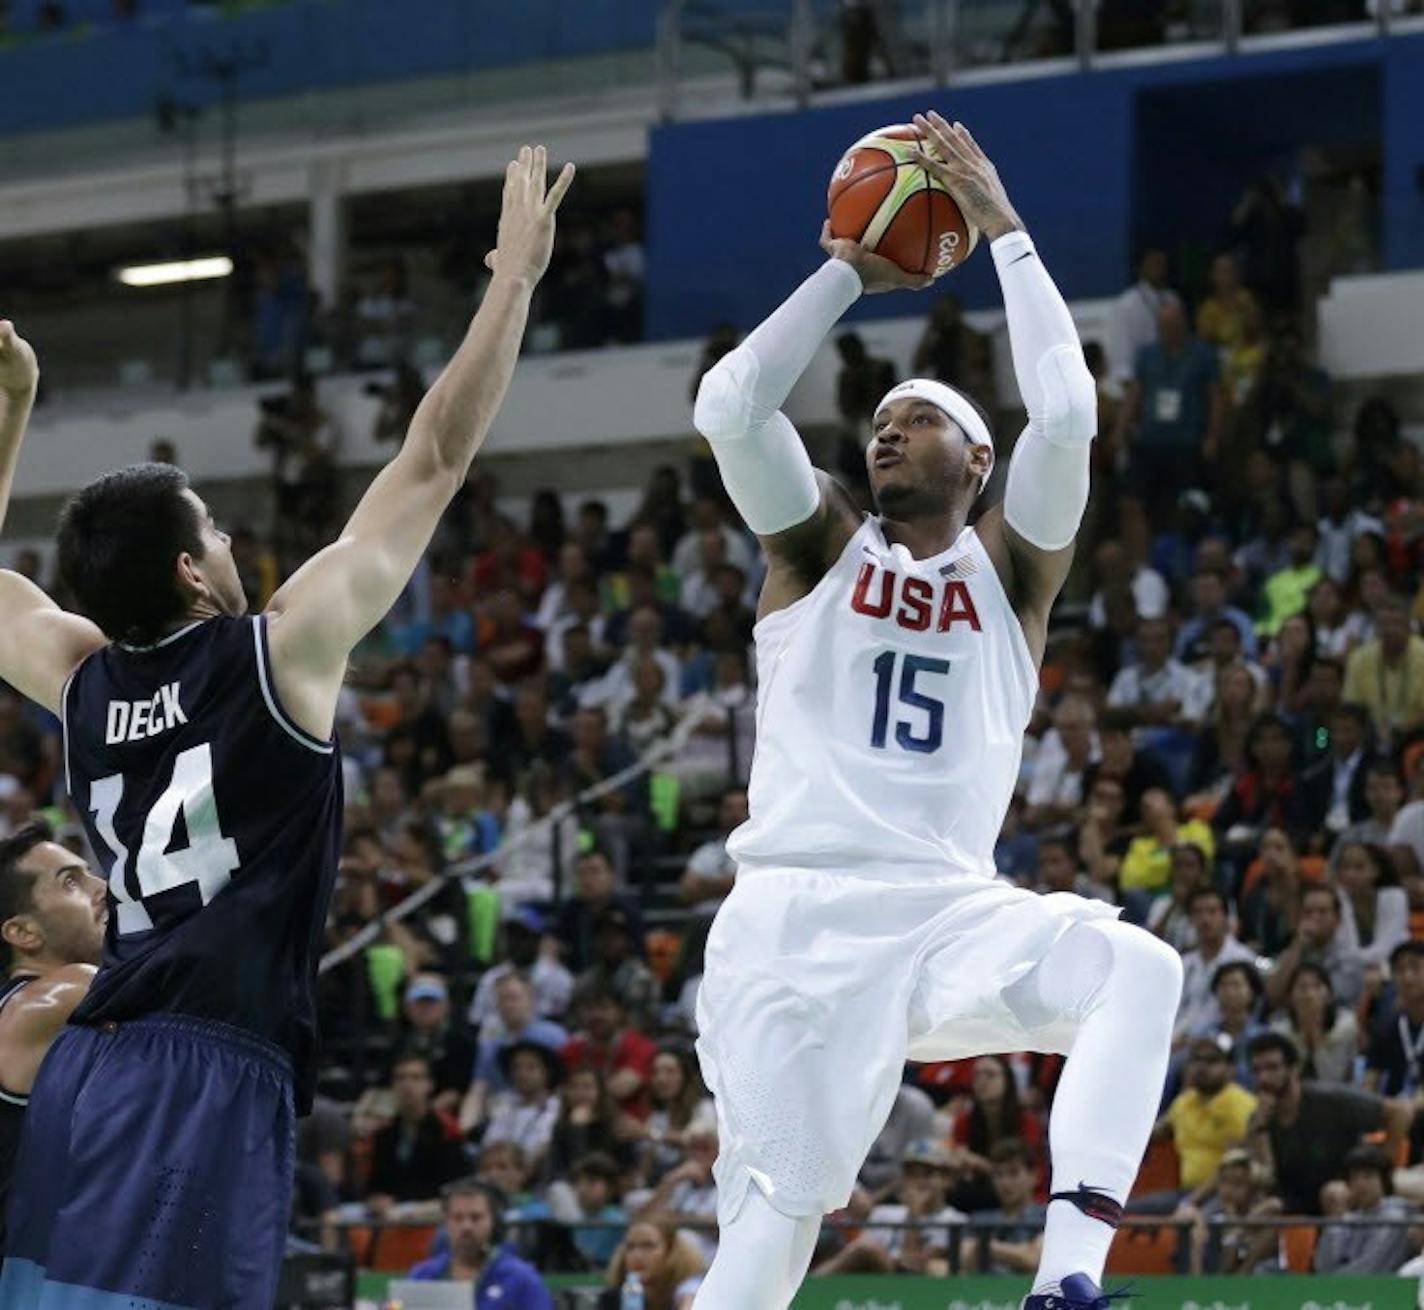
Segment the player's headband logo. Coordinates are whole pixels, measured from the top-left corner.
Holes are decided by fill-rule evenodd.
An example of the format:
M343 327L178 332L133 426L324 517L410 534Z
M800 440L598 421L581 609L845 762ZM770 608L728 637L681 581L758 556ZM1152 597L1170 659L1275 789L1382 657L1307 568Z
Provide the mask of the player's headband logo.
M943 383L932 379L914 378L899 384L887 392L876 407L876 414L892 401L907 398L923 400L939 408L958 424L971 444L988 447L990 463L980 482L981 493L993 469L995 454L992 436L980 413L962 394Z

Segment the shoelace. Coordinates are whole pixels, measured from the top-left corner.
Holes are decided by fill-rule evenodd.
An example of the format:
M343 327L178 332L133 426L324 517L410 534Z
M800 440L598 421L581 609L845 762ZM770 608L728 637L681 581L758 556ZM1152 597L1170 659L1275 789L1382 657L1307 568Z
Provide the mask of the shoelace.
M1130 1284L1112 1291L1103 1291L1098 1297L1088 1301L1081 1301L1066 1297L1060 1293L1045 1295L1043 1302L1043 1310L1111 1310L1112 1302L1130 1299L1134 1293L1134 1288Z

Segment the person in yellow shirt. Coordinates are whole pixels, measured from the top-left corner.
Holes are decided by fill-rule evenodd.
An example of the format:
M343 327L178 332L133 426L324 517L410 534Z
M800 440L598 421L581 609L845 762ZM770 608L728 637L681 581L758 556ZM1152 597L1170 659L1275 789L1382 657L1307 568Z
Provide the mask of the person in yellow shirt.
M1348 657L1342 700L1363 704L1369 709L1374 725L1386 744L1402 740L1414 728L1424 723L1424 639L1411 634L1408 601L1391 594L1380 601L1376 609L1377 638L1356 648Z
M1235 257L1229 253L1221 253L1213 259L1210 270L1211 292L1199 305L1196 318L1196 331L1200 338L1224 351L1234 349L1247 334L1247 321L1254 311L1259 321L1259 308L1252 292L1243 286Z
M1183 1198L1185 1204L1196 1204L1208 1194L1215 1183L1218 1166L1227 1150L1243 1141L1257 1098L1233 1080L1233 1068L1226 1051L1211 1037L1197 1037L1189 1047L1185 1088L1173 1101L1157 1126L1158 1134L1171 1134L1180 1164L1179 1185L1190 1194Z
M1131 840L1119 866L1118 886L1122 892L1137 891L1156 893L1167 888L1171 872L1171 850L1178 843L1190 843L1200 848L1209 867L1215 855L1215 835L1208 824L1197 818L1180 823L1176 805L1169 793L1159 788L1150 788L1142 795L1141 812L1146 832Z

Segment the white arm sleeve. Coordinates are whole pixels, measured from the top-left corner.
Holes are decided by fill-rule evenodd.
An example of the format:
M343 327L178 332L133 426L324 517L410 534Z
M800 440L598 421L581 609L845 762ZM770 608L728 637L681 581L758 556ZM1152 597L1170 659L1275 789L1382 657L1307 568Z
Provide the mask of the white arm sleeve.
M1016 376L1029 421L1014 450L1009 467L1004 508L1006 522L1022 537L1041 550L1054 551L1069 545L1076 535L1088 498L1090 443L1096 433L1097 395L1071 315L1026 233L1017 230L993 241L991 249L1003 291Z
M831 259L812 275L763 323L704 376L698 390L693 417L696 430L709 441L729 496L749 527L760 536L780 532L811 518L821 498L815 474L798 432L779 409L831 328L862 293L860 277L845 261Z

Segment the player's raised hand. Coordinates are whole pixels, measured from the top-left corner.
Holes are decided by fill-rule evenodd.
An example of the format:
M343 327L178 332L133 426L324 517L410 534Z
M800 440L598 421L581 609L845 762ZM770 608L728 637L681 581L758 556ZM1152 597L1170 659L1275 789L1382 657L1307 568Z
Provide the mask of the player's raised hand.
M933 110L926 115L916 114L913 121L926 147L919 151L919 162L949 190L967 219L990 240L1024 226L1009 200L995 167L962 124L949 122Z
M12 395L29 395L37 385L39 371L35 351L16 331L12 322L0 319L0 391Z
M919 289L929 286L933 280L931 276L907 272L889 259L866 249L858 242L849 239L832 237L829 220L823 223L819 244L827 254L850 264L859 274L866 294L902 289Z
M572 163L566 164L551 188L547 186L547 150L543 145L521 147L517 158L507 165L496 249L486 256L485 263L493 272L536 281L544 274L551 258L555 228L555 214L574 177L575 169Z

